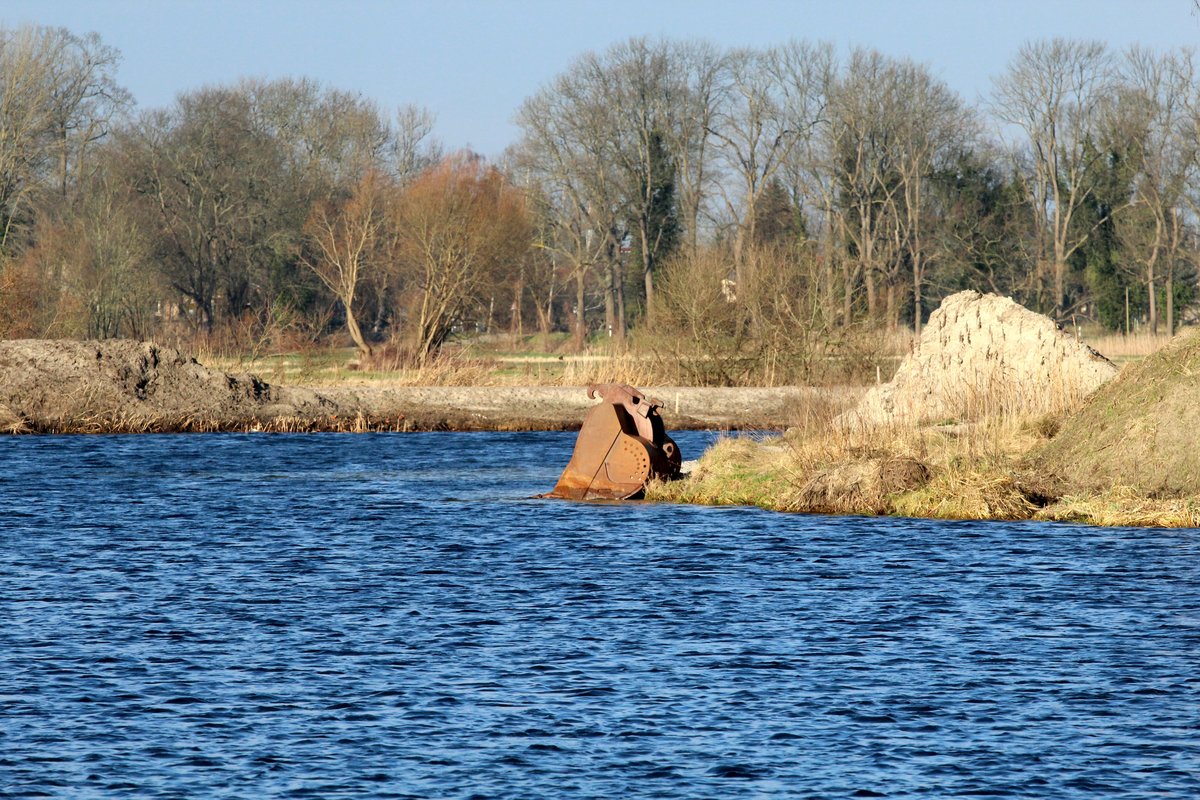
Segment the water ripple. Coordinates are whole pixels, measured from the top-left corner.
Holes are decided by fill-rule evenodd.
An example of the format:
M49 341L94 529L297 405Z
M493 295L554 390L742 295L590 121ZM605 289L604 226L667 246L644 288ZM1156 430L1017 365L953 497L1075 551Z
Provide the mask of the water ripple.
M84 798L264 797L375 798L458 797L1197 797L1200 785L1200 531L1095 530L1076 526L785 516L755 510L533 501L569 456L572 434L259 435L17 438L4 441L0 460L0 796ZM704 446L702 434L677 437L689 456Z

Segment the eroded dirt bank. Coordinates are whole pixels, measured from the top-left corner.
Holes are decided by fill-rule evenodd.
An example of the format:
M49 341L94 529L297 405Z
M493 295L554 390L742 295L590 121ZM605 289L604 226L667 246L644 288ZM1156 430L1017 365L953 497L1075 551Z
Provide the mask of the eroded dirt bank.
M592 402L581 387L346 387L314 389L269 384L257 376L211 370L178 350L146 342L117 340L109 341L16 340L0 342L0 429L9 433L231 431L500 430L569 430L578 428ZM815 407L847 392L797 387L727 389L723 388L641 387L665 403L663 414L670 428L748 428L783 429L796 424Z

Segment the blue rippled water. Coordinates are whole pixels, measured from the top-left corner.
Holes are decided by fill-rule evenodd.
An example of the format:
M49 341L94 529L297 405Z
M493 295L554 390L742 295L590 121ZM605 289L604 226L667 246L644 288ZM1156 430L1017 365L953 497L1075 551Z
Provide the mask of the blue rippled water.
M242 435L8 438L0 442L0 797L222 798L1032 797L1200 797L1200 532L780 515L752 510L527 500L550 487L569 455L574 434L434 434L385 435ZM706 435L680 434L685 455L698 453Z

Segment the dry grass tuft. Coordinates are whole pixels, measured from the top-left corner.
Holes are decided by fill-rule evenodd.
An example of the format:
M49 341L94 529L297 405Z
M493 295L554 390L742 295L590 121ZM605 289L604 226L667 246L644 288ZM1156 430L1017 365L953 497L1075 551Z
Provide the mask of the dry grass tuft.
M0 403L0 433L15 434L30 432L25 419L11 410L8 406Z
M1181 528L1200 528L1200 499L1192 497L1156 499L1150 498L1129 487L1116 487L1106 492L1093 496L1068 496L1038 511L1035 515L1037 520L1071 522L1105 526Z
M491 378L495 368L494 363L477 360L436 359L421 367L403 368L386 373L386 377L391 383L401 386L466 386L493 385L498 382Z
M929 468L918 460L904 456L888 456L883 458L857 460L838 464L816 472L800 488L789 506L789 510L831 514L886 514L892 511L892 495L916 489L928 482L930 475Z
M687 479L670 482L652 481L646 492L647 500L710 505L756 505L766 508L778 508L780 500L785 500L795 488L789 466L788 449L776 438L757 440L747 437L721 438L703 455L693 473Z
M1163 334L1155 334L1147 332L1140 332L1127 335L1117 333L1083 337L1083 341L1112 361L1127 361L1141 359L1153 354L1173 338Z
M1011 474L1001 469L982 467L941 468L927 485L894 498L891 512L902 516L947 519L985 519L1008 520L1029 519L1037 507L1026 498Z
M783 438L760 441L749 439L723 440L702 456L693 475L683 481L654 488L647 497L684 502L744 504L784 511L842 514L890 514L919 517L965 519L1028 519L1038 510L1017 478L1015 467L1021 456L1044 438L1045 423L1037 419L1014 420L993 418L976 423L926 427L900 426L859 430L833 425L829 417L814 414L803 427L793 428Z
M564 359L563 372L559 381L560 385L575 386L593 383L623 383L635 386L660 385L680 385L677 371L664 367L661 359L638 355L633 353L617 353L612 355L598 355Z

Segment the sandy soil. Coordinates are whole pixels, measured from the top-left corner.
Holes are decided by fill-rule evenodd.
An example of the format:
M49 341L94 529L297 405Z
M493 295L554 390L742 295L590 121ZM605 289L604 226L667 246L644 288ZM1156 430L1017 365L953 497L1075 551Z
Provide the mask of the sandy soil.
M930 317L914 349L903 360L891 382L870 390L857 407L840 418L843 424L866 427L921 424L951 419L960 421L998 414L1021 416L1054 413L1075 406L1119 372L1114 364L1058 327L1049 317L1030 311L1006 297L965 290L947 297Z
M414 420L442 419L452 429L577 429L588 408L597 402L588 398L584 387L507 386L501 387L373 387L366 389L322 389L322 393L342 405L358 408L373 416L405 415ZM663 401L662 416L670 429L735 428L785 429L796 423L810 407L848 391L797 387L751 388L639 387L650 397Z

